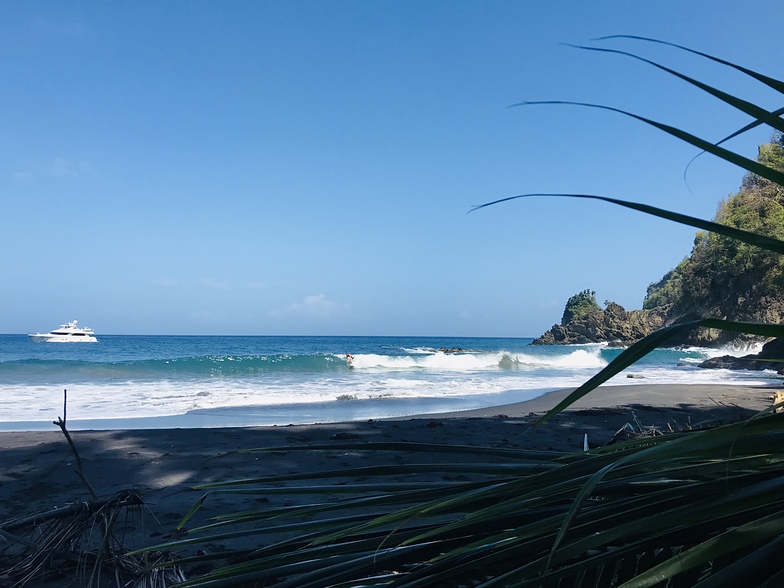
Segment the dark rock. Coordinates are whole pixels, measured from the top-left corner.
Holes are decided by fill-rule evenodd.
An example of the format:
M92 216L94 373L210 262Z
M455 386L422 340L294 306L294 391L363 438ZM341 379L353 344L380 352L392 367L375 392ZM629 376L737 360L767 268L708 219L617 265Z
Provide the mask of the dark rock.
M748 370L758 371L763 370L770 370L775 371L779 374L784 374L784 340L780 339L775 339L766 343L761 350L759 354L750 354L740 357L731 356L727 355L708 359L699 364L699 367L713 369Z
M605 309L598 308L594 310L577 317L572 317L566 324L556 325L531 343L534 345L583 344L589 343L607 342L616 347L628 346L660 328L664 326L661 316L656 313L641 310L627 311L617 303L609 302Z
M780 359L784 358L784 340L780 339L774 339L764 344L758 356L761 359Z
M470 353L481 353L481 350L471 349L464 349L460 347L454 347L446 348L442 347L437 350L431 349L428 351L434 352L438 351L439 352L447 354Z

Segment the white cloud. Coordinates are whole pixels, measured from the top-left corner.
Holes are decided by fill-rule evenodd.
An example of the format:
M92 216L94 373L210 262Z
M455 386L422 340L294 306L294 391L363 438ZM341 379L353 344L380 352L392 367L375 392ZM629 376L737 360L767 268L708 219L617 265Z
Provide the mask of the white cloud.
M329 300L324 294L306 296L301 302L291 303L287 308L282 311L272 311L273 316L297 315L311 318L330 319L346 314L349 308L348 305Z
M19 171L13 174L14 180L20 182L32 180L42 177L48 177L62 179L76 179L94 173L94 170L91 165L85 162L75 163L62 158L55 158L51 162L39 165L32 169Z
M45 175L56 177L69 177L76 178L80 175L75 166L67 160L59 158L57 158L47 166L44 171Z
M226 290L232 289L229 283L211 278L202 278L197 281L198 283L208 287L217 289Z
M200 322L209 321L213 319L213 313L208 310L202 310L198 311L194 311L190 313L190 319Z
M481 312L479 313L470 311L466 309L458 311L458 316L460 320L466 321L470 321L474 322L484 320L491 320L494 318L492 314L488 312Z
M247 289L258 290L264 290L268 288L269 286L270 285L265 282L250 282L246 284Z

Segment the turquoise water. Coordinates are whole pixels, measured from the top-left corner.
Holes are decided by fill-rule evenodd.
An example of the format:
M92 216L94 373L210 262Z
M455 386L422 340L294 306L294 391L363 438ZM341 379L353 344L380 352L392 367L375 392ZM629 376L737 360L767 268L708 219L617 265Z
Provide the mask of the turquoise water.
M529 399L555 389L577 386L605 366L621 351L601 345L567 346L531 346L528 338L283 337L225 336L127 336L98 334L99 343L35 343L24 335L0 335L0 429L13 430L52 428L51 421L63 414L63 391L67 389L67 416L70 428L180 427L302 423L405 416L415 414L477 408ZM631 385L642 383L758 382L772 374L699 369L695 364L709 356L705 350L659 349L610 383ZM443 353L440 348L463 348L464 353ZM346 362L346 353L354 355L352 367Z

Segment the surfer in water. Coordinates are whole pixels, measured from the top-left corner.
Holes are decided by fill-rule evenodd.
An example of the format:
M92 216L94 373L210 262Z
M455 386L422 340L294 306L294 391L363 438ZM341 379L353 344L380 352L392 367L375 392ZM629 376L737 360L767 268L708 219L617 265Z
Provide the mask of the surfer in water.
M346 360L349 367L353 367L353 363L354 357L350 353L346 353Z

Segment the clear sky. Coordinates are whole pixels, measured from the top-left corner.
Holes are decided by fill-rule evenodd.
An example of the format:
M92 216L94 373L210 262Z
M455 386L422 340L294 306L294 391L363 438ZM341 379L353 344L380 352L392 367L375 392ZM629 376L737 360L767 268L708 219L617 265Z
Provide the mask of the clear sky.
M466 214L473 205L526 192L583 192L635 200L711 219L720 200L738 189L744 172L704 154L684 171L697 150L627 117L598 110L563 106L508 107L523 100L580 100L624 108L716 141L747 123L747 118L663 72L629 58L571 48L567 43L631 50L774 109L782 99L735 73L671 48L626 40L592 41L607 34L643 35L682 44L782 78L781 5L777 0L550 1L222 1L142 2L3 2L0 6L0 217L0 334L45 331L73 318L103 334L189 334L537 336L559 320L567 297L587 288L630 309L640 307L647 287L690 252L695 230L601 203L542 199L518 201ZM750 158L771 131L761 128L728 144Z

